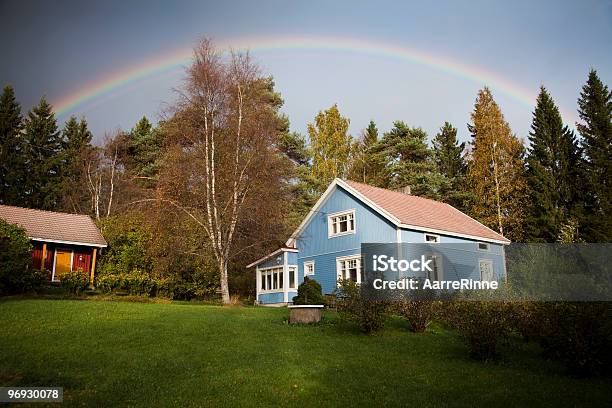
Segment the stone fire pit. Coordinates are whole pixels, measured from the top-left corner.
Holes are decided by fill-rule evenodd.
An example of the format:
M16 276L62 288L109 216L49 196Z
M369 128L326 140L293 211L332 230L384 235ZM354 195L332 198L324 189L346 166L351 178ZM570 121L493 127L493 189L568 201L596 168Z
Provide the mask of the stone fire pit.
M304 324L316 323L320 321L322 316L322 311L325 305L289 305L288 307L290 311L290 318L289 322L293 324L297 323Z

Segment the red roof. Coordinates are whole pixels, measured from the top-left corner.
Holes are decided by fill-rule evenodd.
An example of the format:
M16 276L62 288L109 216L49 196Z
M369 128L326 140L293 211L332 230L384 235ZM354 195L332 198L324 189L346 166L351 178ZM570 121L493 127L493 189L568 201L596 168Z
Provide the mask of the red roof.
M32 239L40 241L55 242L93 246L106 247L107 243L91 218L86 215L64 213L47 211L10 206L0 205L0 217L9 223L19 225L25 229L28 236Z
M345 183L379 207L397 219L401 224L438 230L447 232L508 242L506 238L446 203L376 187L353 181L344 180Z

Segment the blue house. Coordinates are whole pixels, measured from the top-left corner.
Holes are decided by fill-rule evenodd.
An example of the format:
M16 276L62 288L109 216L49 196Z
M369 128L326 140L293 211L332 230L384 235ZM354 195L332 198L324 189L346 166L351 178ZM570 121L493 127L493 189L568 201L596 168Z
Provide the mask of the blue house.
M268 305L280 305L289 304L297 293L297 287L307 275L320 283L325 294L332 294L341 278L361 282L363 275L361 243L405 243L452 244L443 262L435 261L435 280L448 279L505 280L504 248L510 241L462 212L447 204L411 195L407 192L388 190L352 181L335 179L330 185L283 247L252 263L247 267L256 267L257 303Z

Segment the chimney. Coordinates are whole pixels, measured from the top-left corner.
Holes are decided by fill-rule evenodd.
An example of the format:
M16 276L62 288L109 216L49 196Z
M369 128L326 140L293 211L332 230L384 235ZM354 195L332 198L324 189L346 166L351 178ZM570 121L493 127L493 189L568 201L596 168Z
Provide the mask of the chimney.
M395 189L395 191L408 195L411 195L411 189L410 185L408 185Z

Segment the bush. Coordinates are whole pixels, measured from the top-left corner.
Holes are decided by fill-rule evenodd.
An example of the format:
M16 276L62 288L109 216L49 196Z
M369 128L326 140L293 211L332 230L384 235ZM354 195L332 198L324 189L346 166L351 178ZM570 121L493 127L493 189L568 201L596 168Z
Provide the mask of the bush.
M130 273L124 274L109 274L98 276L96 282L96 287L102 292L106 293L123 292L130 295L157 297L163 297L178 300L205 299L214 296L215 292L214 288L209 286L207 282L195 281L186 281L169 278L155 278L139 270L135 270Z
M464 301L446 302L443 315L445 320L449 325L457 330L468 346L470 355L474 359L486 361L497 357L499 352L498 345L506 339L512 326L513 312L511 305L507 302L499 301Z
M612 341L612 305L606 302L525 302L516 305L518 318L515 326L525 339L537 342L543 349L545 357L561 361L572 375L584 377L608 373L612 364L612 352L610 348Z
M66 289L70 293L74 295L78 295L87 288L89 284L89 280L87 276L82 269L75 271L71 271L62 275L60 282L61 287Z
M362 332L369 333L375 332L383 328L388 315L388 303L384 301L367 299L362 296L360 288L356 283L346 280L342 280L336 292L336 304L341 320L349 321L357 324Z
M410 330L416 333L420 333L424 332L435 317L438 309L439 303L438 301L430 300L403 300L395 303L394 309L397 314L407 320L410 326Z
M320 284L315 280L304 276L304 280L298 287L298 295L293 297L293 304L298 305L324 305L326 302L325 298L322 294L322 289Z
M45 286L49 279L49 275L48 271L41 271L33 268L31 255L32 247L31 243L24 229L18 226L10 224L0 218L0 295L6 295L34 291Z

